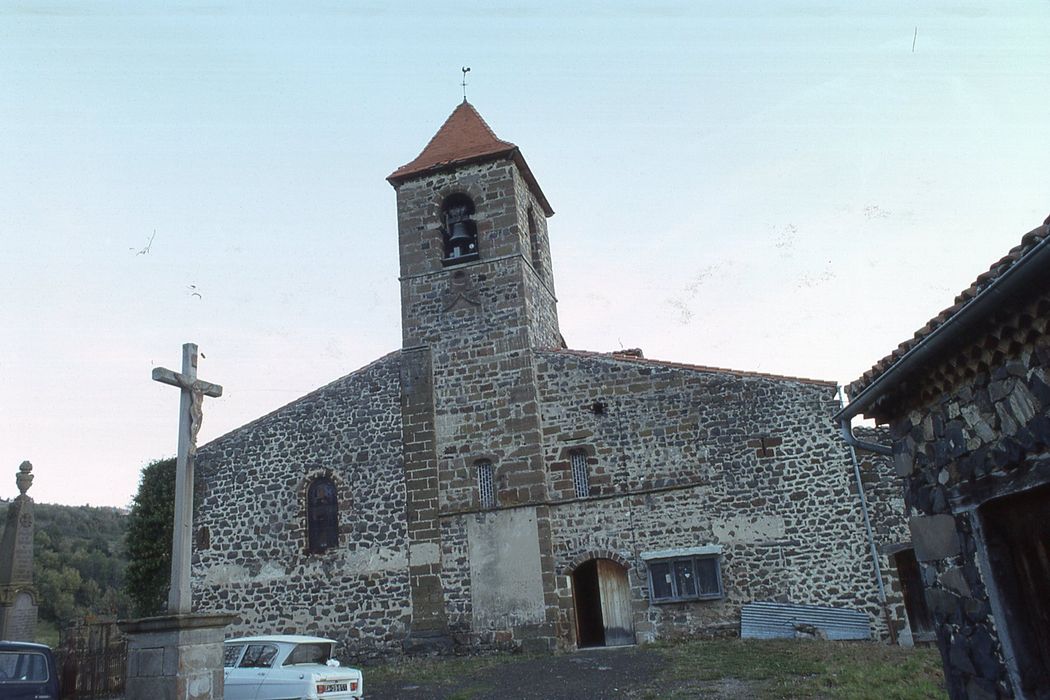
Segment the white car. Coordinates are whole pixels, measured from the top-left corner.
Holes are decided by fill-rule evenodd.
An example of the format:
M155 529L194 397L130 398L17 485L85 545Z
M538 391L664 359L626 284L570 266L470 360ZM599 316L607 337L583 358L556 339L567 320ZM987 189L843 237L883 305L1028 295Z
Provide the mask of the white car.
M339 700L363 697L363 678L360 670L341 666L331 657L336 641L317 637L286 635L274 635L228 639L224 643L225 700Z

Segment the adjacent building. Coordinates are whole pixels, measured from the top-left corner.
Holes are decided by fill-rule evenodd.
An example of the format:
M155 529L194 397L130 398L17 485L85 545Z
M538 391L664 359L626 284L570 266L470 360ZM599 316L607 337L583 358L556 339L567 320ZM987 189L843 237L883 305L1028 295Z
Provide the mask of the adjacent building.
M901 577L907 590L910 585L909 613L923 620L939 645L952 698L1050 698L1050 336L1050 219L1023 237L1021 243L984 273L945 310L848 388L853 400L841 418L862 414L890 425L895 472L903 481L912 540L896 550L909 557L914 570Z

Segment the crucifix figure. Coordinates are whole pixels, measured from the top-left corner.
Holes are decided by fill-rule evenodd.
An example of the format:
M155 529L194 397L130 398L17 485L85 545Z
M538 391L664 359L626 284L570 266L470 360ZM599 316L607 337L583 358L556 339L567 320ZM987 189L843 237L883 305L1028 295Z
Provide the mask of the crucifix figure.
M168 601L168 613L175 614L191 612L190 569L191 563L193 496L193 474L196 439L202 420L203 396L218 397L222 395L222 386L197 379L196 373L198 352L196 344L186 342L183 346L182 373L177 373L164 368L154 368L152 374L153 380L178 387L181 391L176 478L170 589Z

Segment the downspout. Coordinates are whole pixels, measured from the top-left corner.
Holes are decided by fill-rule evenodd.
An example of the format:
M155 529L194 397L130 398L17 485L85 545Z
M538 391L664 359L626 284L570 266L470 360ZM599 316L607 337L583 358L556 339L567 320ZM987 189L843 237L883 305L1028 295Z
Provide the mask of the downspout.
M840 425L842 437L851 450L858 448L886 456L892 456L892 446L865 441L858 438L854 435L851 421L853 416L842 416L840 419ZM844 399L841 385L839 391L840 404L845 408Z
M859 446L865 449L863 445L870 445L888 450L885 452L879 451L880 454L889 454L889 448L871 443L865 443L856 439L849 427L849 418L843 418L843 436L850 436L846 439L849 449L859 498L877 586L879 602L889 635L891 644L897 644L897 634L889 611L878 553L873 534L859 463L856 453L855 446ZM838 389L840 405L845 406L845 397L841 384Z

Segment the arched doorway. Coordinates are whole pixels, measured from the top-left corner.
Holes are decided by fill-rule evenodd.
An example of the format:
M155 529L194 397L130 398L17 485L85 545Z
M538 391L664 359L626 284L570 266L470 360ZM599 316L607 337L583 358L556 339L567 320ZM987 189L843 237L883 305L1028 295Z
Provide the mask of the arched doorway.
M614 646L634 644L635 640L631 615L630 592L626 569L610 559L591 559L576 567L572 574L574 606L576 615L577 645L581 647Z

